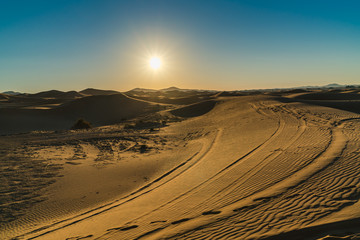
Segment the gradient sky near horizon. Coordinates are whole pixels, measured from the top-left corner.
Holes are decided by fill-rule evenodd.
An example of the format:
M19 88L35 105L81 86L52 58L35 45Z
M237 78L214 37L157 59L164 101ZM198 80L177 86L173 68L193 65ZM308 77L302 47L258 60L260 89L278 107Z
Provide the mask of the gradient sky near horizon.
M289 87L308 85L324 85L329 83L350 84L360 84L360 1L354 0L280 0L227 0L80 0L1 0L0 5L0 92L11 90L25 92L35 92L52 89L65 90L79 90L89 87L124 91L137 87L158 89L172 86L190 88L228 90ZM156 72L148 67L149 58L156 55L162 58L163 66Z

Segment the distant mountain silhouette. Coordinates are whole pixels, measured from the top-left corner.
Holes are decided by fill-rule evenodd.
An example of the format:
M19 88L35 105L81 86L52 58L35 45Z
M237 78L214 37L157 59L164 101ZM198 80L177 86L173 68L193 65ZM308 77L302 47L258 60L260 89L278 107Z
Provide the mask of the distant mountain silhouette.
M169 91L184 91L185 90L186 91L188 89L182 89L172 86L172 87L161 89L159 90L164 92Z
M329 84L322 86L307 86L295 87L301 89L302 89L306 88L304 89L311 88L309 89L314 88L345 88L349 86L355 86L359 87L360 85L356 85L350 84L342 85L335 83L331 83L333 84Z
M158 90L151 89L141 88L135 88L129 91L130 92L157 92Z
M342 85L335 83L331 84L328 84L322 87L328 88L335 87L333 88L344 87L347 85Z
M5 93L3 94L12 95L18 95L23 93L12 91L6 91L2 93Z

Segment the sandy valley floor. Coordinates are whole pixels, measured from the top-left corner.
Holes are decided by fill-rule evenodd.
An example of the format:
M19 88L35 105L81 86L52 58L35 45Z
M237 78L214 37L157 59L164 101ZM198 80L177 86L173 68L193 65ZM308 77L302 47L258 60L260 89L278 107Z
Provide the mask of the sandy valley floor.
M291 97L281 98L268 95L220 97L204 103L204 107L214 107L208 112L198 116L196 104L192 107L173 111L174 115L194 112L193 116L157 129L125 129L119 125L111 125L90 130L46 132L35 132L0 136L0 192L0 239L9 239L196 239L360 239L356 234L360 231L360 115L354 111L348 111L312 104L305 101L293 101ZM324 237L337 234L348 238Z

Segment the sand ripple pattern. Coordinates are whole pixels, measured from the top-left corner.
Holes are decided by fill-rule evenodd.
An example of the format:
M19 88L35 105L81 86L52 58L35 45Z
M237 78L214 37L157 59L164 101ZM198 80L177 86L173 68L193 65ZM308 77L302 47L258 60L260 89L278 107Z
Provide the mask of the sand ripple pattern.
M56 224L29 237L46 239L60 233L69 234L73 237L86 237L86 239L259 239L270 238L289 231L311 226L326 217L356 203L360 198L360 127L360 116L353 113L296 103L283 103L267 97L259 98L250 98L245 101L230 99L217 106L206 115L188 122L189 126L211 126L211 133L203 143L202 148L180 164L143 187L112 204L105 205L60 224ZM115 226L95 232L93 223L105 219ZM250 131L257 136L237 137L246 132L252 121L257 121L258 127ZM129 209L140 205L144 210L133 215ZM261 128L263 124L269 124L268 128ZM222 122L226 117L233 121ZM219 115L213 121L211 116Z
M188 194L177 202L164 206L154 217L164 216L168 212L174 212L192 199L201 199L196 195L209 195L194 206L186 207L179 219L183 216L185 226L171 229L164 224L161 229L147 229L148 234L142 235L138 238L159 239L163 238L194 239L250 239L272 235L310 225L317 220L356 202L360 196L360 180L358 176L360 168L360 162L356 161L360 156L356 149L359 143L359 131L354 131L354 120L358 125L358 120L352 115L342 123L338 116L334 122L315 114L302 114L304 110L282 105L258 104L259 111L266 112L270 110L279 118L280 124L278 131L266 146L234 165L224 173ZM283 180L295 175L300 170L308 166L315 160L325 154L333 159L326 163L318 170L314 164L312 171L295 184L287 186L286 190L271 196L252 198ZM217 216L211 220L198 223L197 219L201 212L206 216ZM251 204L237 205L243 200L252 199ZM234 207L232 214L225 213L230 207ZM131 238L137 234L121 234ZM210 211L206 212L205 209L217 209L217 211ZM107 240L111 236L102 236Z

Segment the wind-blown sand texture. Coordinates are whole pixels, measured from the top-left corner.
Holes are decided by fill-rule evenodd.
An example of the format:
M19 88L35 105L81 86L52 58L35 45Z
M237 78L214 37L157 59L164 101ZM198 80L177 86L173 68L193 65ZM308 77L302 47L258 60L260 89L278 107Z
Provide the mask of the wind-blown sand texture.
M217 97L174 110L162 111L161 115L181 117L183 121L171 123L158 129L125 129L120 126L99 127L89 131L38 132L0 137L1 189L1 239L229 239L359 239L360 225L360 210L359 206L360 190L360 116L358 112L356 98L351 98L353 109L342 110L337 101L333 103L335 107L324 106L311 96L285 95L285 97L266 95Z

